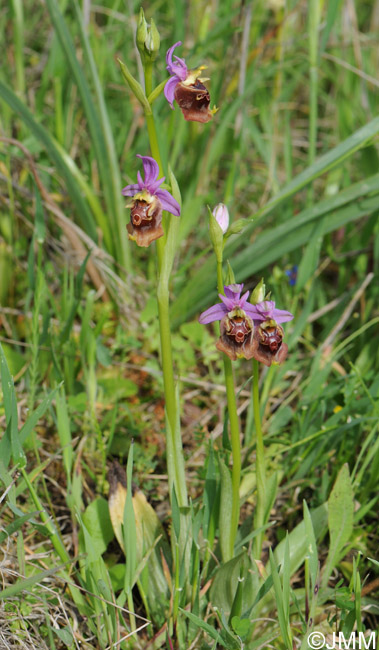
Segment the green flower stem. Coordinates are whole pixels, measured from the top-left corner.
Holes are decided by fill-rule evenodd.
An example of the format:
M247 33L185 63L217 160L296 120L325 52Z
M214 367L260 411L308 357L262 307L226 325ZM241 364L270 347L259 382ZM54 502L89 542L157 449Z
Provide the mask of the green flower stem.
M240 499L239 494L241 475L241 459L240 436L238 416L232 364L231 360L224 354L224 371L230 427L231 436L232 458L233 462L232 469L232 491L233 495L232 500L231 527L229 547L230 560L234 555L234 546L238 528L240 508ZM218 292L224 294L222 271L222 259L217 259L217 276Z
M167 222L168 234L165 228L165 236L156 241L158 272L158 283L157 296L160 332L161 356L164 383L165 403L169 430L167 434L169 438L167 446L169 483L170 487L174 484L179 507L188 506L184 467L184 462L180 430L180 420L177 411L177 404L171 342L171 333L169 307L169 281L171 266L167 258L166 243L171 249L174 245L169 235L175 236L175 228L169 228ZM154 118L152 111L145 111L145 115L148 131L151 153L158 164L161 176L163 174L163 170ZM148 61L145 65L145 91L148 96L152 93L152 63Z
M257 494L257 503L255 513L254 522L255 530L265 525L265 506L266 496L265 492L266 480L264 449L260 412L259 385L259 363L254 358L253 363L253 403L256 438L256 472ZM255 559L259 560L261 555L264 534L263 532L256 536L254 544L254 551Z

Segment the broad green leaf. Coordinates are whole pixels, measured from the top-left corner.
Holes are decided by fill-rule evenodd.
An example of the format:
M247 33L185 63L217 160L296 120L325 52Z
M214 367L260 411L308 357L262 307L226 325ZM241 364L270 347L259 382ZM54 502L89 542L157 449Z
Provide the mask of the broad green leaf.
M243 614L243 618L248 618L251 614L258 603L263 599L265 595L269 592L273 585L273 579L272 575L269 575L261 586L253 603Z
M341 469L338 475L328 501L328 521L330 540L328 557L322 578L322 585L325 587L334 568L339 561L341 556L341 552L346 543L350 540L353 528L354 504L354 496L347 462Z
M219 526L219 538L223 562L228 562L233 556L233 550L230 546L231 524L231 513L233 501L233 492L231 474L229 469L222 458L219 458L220 484L220 503Z
M215 455L212 443L210 443L208 450L208 458L207 471L205 481L203 497L204 508L203 511L203 526L204 536L207 538L210 545L212 547L218 522L219 514L219 500L220 496L219 483L219 478L217 473L214 459Z
M202 629L212 638L218 643L224 647L229 648L226 642L224 642L219 633L215 628L210 625L197 616L183 609L179 608L179 612L180 611L194 623L198 627Z
M231 621L231 624L233 629L236 634L244 640L245 636L246 638L249 633L250 629L250 622L248 619L244 618L243 619L238 617L239 616L234 616Z
M132 489L133 459L133 441L129 448L127 467L127 490L125 503L123 520L124 524L123 528L124 544L126 559L125 586L124 586L126 593L130 592L134 585L136 576L137 556L137 540L135 514L133 506Z
M18 454L20 443L18 435L18 420L17 403L13 380L9 370L7 361L2 347L0 343L0 373L4 404L6 423L6 429L0 441L0 456L5 467L7 467L12 453Z
M278 620L285 646L288 650L292 650L292 642L290 634L290 623L288 615L286 617L286 604L284 601L283 592L278 571L273 554L270 548L270 566L274 589L277 612ZM288 545L288 538L286 538L285 547Z
M303 563L308 554L308 550L305 523L304 520L289 533L290 566L291 577L295 572ZM317 531L318 539L321 539L327 530L328 514L327 504L323 504L310 513L314 530ZM278 565L283 565L285 549L285 539L275 548L274 556Z
M242 592L242 600L241 607L242 615L248 609L253 601L256 590L255 582L258 575L258 569L249 557L245 549L241 553L227 562L220 565L216 572L210 591L210 602L220 610L224 612L226 616L230 615L235 597L236 593L236 588L242 572L244 578Z
M60 628L56 628L52 626L49 626L50 628L67 647L70 648L72 647L74 640L71 632L69 628L68 627Z
M312 589L315 588L318 570L318 559L316 539L311 516L306 503L304 499L303 504L303 515L304 519L306 536L307 552L307 557L309 561L310 573L311 577Z
M98 497L88 505L82 516L85 525L99 554L102 555L105 551L108 545L115 535L112 526L109 514L108 502L103 497Z

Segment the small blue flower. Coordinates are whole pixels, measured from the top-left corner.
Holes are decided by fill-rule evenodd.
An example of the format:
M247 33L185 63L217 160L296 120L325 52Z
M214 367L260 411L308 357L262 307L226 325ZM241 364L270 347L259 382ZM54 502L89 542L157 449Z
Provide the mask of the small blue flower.
M287 275L289 281L289 285L292 286L296 285L297 279L298 269L298 265L294 265L291 269L285 270L285 274Z

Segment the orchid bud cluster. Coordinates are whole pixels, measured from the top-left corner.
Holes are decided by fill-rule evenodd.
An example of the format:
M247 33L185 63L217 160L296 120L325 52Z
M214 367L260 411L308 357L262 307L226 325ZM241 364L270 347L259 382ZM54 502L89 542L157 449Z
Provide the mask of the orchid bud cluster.
M147 60L154 61L158 56L160 45L160 36L157 28L152 18L150 26L146 21L143 9L141 7L136 34L136 44L143 61Z

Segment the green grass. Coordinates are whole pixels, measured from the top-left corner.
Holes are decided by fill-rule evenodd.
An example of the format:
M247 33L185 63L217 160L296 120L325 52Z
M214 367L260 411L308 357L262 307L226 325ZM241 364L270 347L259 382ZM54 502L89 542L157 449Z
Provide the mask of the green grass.
M178 252L171 277L174 365L179 376L182 428L190 506L180 509L175 495L168 494L163 387L159 358L159 330L155 300L155 263L149 252L127 241L128 210L124 208L120 187L135 181L140 164L134 155L150 153L142 108L124 85L117 58L143 83L132 36L140 5L116 1L91 6L88 26L76 1L21 4L15 0L0 12L0 24L5 61L0 73L0 295L1 390L0 413L0 544L3 555L0 600L0 646L61 649L150 648L307 648L307 632L376 630L378 606L378 427L379 397L377 327L379 238L377 44L373 6L368 3L317 2L289 3L276 9L263 2L253 5L249 30L249 11L232 2L198 2L152 3L145 13L160 29L162 45L155 67L155 84L166 77L164 54L172 42L184 40L179 53L192 68L206 62L212 102L220 108L210 124L185 123L178 108L171 111L162 93L153 104L166 178L173 169L182 197ZM242 430L241 520L233 559L224 562L230 520L228 483L230 454L221 356L215 348L216 328L197 324L198 314L216 298L216 267L209 244L207 206L226 201L233 222L244 218L244 231L229 238L224 251L238 281L251 290L263 276L278 306L294 313L296 319L285 327L290 354L284 365L261 372L261 411L266 459L268 524L258 531L253 526L256 499L255 442L251 363L242 360L234 365ZM128 482L141 488L126 497L125 517L136 514L136 526L126 526L122 501L118 535L108 510L109 472L115 459L129 469ZM265 538L259 571L250 553L258 534ZM298 265L297 285L291 286L284 272Z

